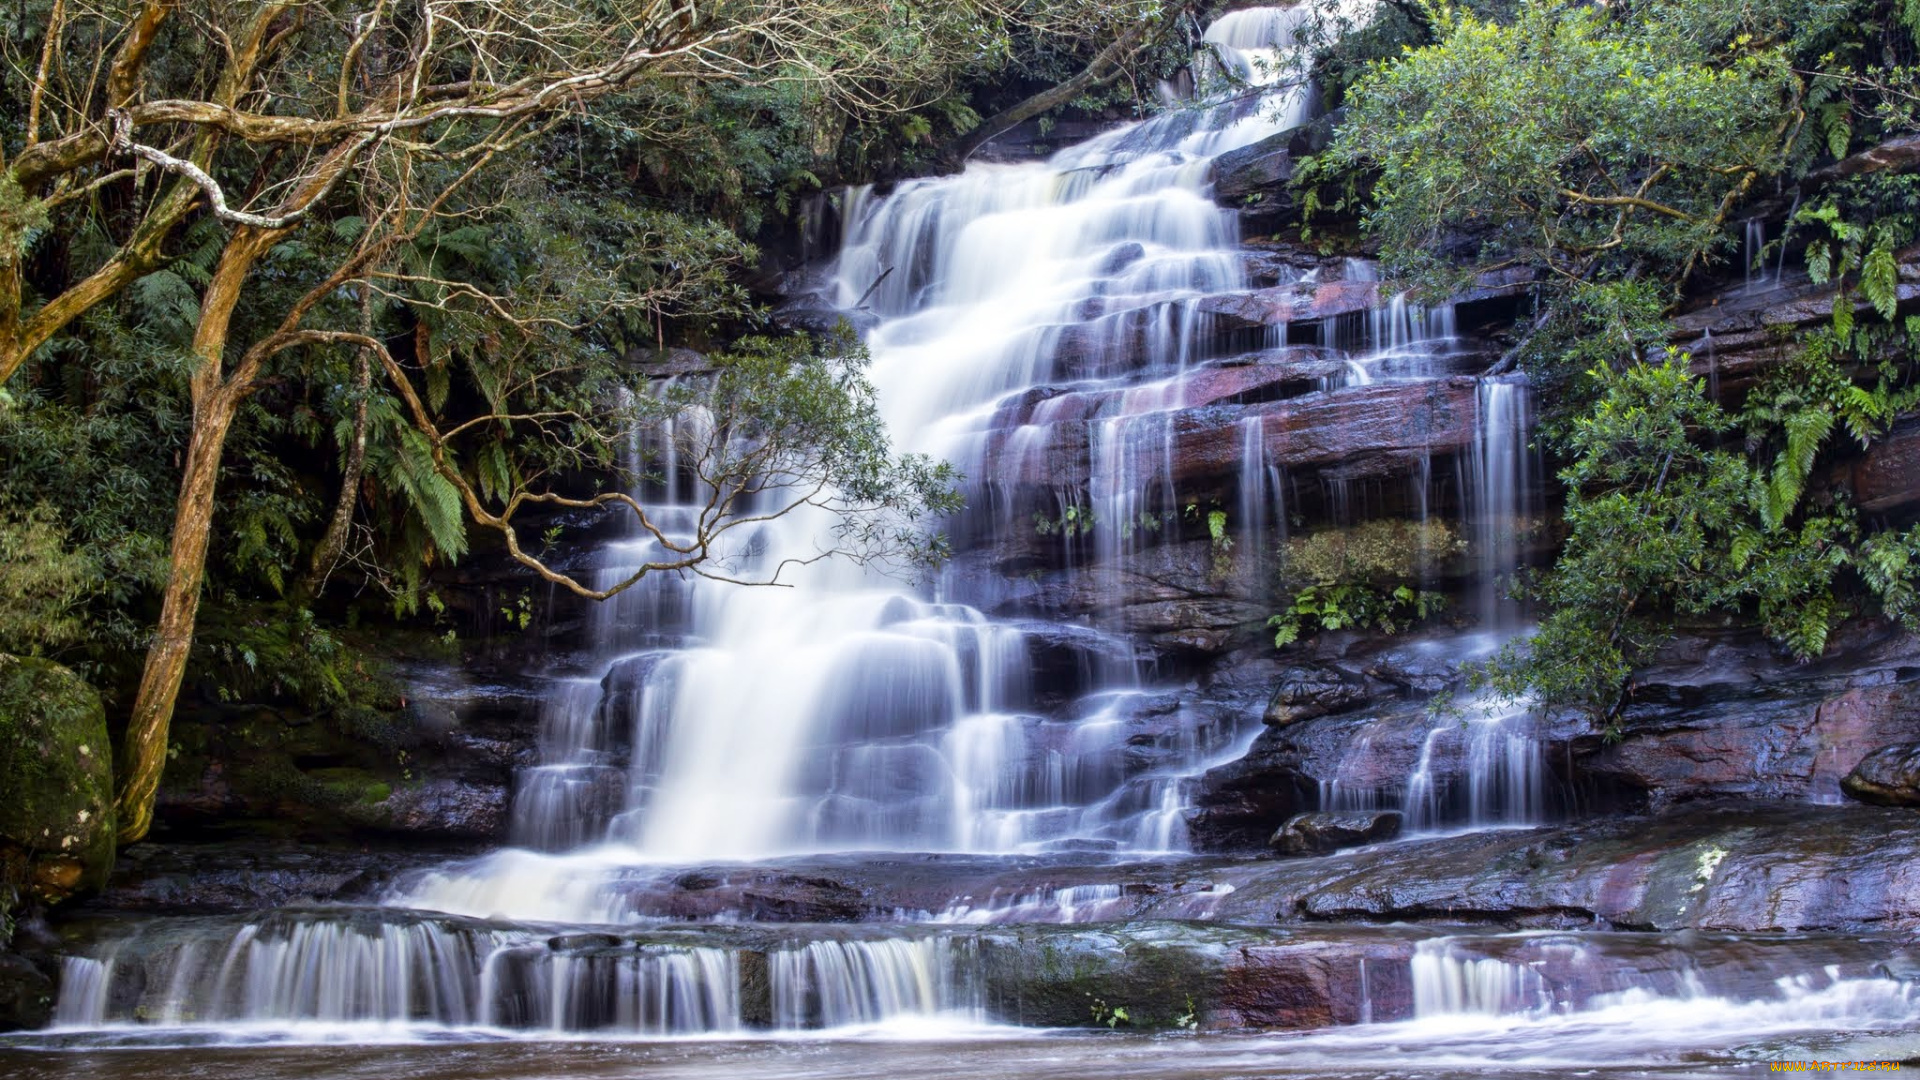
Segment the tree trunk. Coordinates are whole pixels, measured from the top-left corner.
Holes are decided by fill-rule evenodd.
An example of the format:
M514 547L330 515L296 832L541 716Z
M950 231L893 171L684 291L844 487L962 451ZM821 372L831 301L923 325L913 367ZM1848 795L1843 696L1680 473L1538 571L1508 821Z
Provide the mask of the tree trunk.
M963 166L969 156L984 143L1024 121L1060 106L1110 81L1121 73L1123 62L1140 46L1155 23L1143 19L1096 55L1083 70L1067 81L1036 94L988 119L949 147L945 156L956 167Z
M351 526L364 468L368 422L368 398L371 382L372 358L365 348L356 352L354 376L354 425L339 495L325 535L315 550L302 590L306 597L317 596L344 550ZM362 286L360 329L363 335L371 337L371 289Z
M122 745L116 805L120 843L142 840L150 828L154 803L167 759L170 721L189 659L204 578L217 487L225 441L239 405L252 390L253 364L245 364L227 380L222 370L232 316L251 266L285 233L242 228L229 241L205 293L193 345L199 364L192 378L193 417L186 464L178 497L171 541L168 578L160 615Z
M196 379L193 425L172 533L169 573L160 615L122 746L120 782L116 802L120 843L142 840L150 827L154 802L167 758L170 721L189 658L203 583L217 484L225 441L239 398L217 381L204 396Z

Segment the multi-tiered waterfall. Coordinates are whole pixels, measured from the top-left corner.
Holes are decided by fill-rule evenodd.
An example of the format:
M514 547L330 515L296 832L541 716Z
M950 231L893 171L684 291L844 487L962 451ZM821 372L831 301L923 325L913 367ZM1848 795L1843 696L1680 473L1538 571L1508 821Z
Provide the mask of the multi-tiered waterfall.
M1543 1070L1597 1060L1658 1028L1648 1059L1804 1030L1911 1028L1917 1015L1905 952L1883 942L1817 938L1723 945L1651 935L1455 935L1406 928L1274 929L1308 900L1262 880L1269 864L1184 855L1194 778L1244 752L1260 727L1259 709L1210 704L1195 688L1194 612L1210 655L1249 644L1271 604L1270 557L1291 532L1382 517L1445 521L1466 539L1466 634L1412 647L1445 661L1484 654L1524 626L1498 585L1522 563L1541 484L1523 381L1479 377L1452 310L1385 295L1370 263L1255 264L1210 188L1221 160L1312 118L1314 99L1287 58L1298 12L1255 8L1226 15L1204 35L1213 70L1237 76L1235 91L1107 132L1041 163L972 165L962 174L843 194L844 240L823 303L858 311L893 438L965 469L969 508L949 524L959 557L936 582L909 584L846 565L813 564L776 590L654 578L595 610L592 656L549 677L536 762L518 776L512 849L409 876L378 904L150 921L106 932L67 960L57 1019L62 1031L285 1039L728 1036L938 1020L947 1036L990 1022L1306 1026L1386 1024L1250 1049L1082 1050L1089 1075L1240 1075L1287 1054L1310 1074L1351 1062L1389 1073L1426 1060L1483 1062L1488 1043ZM1353 725L1339 774L1321 778L1320 809L1402 809L1416 832L1537 823L1559 811L1530 713L1513 711ZM767 523L728 556L741 575L819 550L821 520L799 514ZM671 427L642 433L664 479L638 494L668 528L700 494ZM967 1075L1075 1074L1025 1042L980 1043ZM960 1075L947 1054L873 1050L881 1071ZM1700 877L1659 900L1684 912L1727 852L1703 847L1680 871ZM1234 989L1265 979L1326 997L1324 1014ZM597 553L606 582L647 557L649 541L632 536ZM1648 1022L1678 999L1718 1017L1713 1033ZM715 1052L674 1075L780 1069ZM1393 737L1419 753L1382 767L1376 753ZM1169 1000L1121 999L1145 985Z

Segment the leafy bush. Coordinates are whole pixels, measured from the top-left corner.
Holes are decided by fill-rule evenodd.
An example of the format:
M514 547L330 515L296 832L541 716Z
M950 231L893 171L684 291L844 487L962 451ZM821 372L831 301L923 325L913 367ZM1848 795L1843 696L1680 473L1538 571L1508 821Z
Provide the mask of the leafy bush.
M100 589L100 567L85 553L69 546L65 529L59 525L54 511L43 503L23 513L0 509L0 653L34 656L82 641L89 631L81 609L84 601Z
M1466 544L1449 524L1435 521L1411 522L1390 519L1370 521L1348 528L1327 529L1288 541L1281 574L1283 586L1294 591L1290 609L1269 619L1268 625L1276 630L1275 645L1281 648L1316 630L1368 628L1392 634L1438 615L1446 606L1444 595L1419 588L1419 583L1431 579L1444 564L1466 550Z

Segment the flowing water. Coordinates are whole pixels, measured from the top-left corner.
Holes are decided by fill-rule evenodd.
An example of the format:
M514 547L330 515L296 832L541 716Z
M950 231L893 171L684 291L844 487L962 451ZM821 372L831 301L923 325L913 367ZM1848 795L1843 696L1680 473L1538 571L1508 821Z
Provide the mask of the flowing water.
M1315 106L1286 59L1297 13L1256 8L1227 15L1205 33L1218 69L1267 87L1115 129L1041 163L973 166L959 175L846 193L833 299L869 309L873 376L895 439L966 470L970 509L950 524L961 558L940 580L921 588L838 564L808 566L783 590L653 578L595 610L589 663L554 673L539 719L539 761L518 775L511 850L410 876L378 907L289 909L242 918L147 919L106 928L66 961L54 1030L0 1043L0 1071L10 1076L902 1076L1192 1077L1603 1072L1676 1076L1780 1056L1892 1056L1920 1023L1914 987L1839 950L1818 963L1793 942L1714 945L1721 967L1593 959L1585 945L1509 935L1471 941L1355 930L1335 966L1354 983L1333 1028L1282 1036L1043 1035L1017 1027L1041 1007L1019 958L1056 948L1099 971L1161 948L1221 962L1242 942L1284 948L1270 929L1195 928L1234 896L1234 884L1184 880L1188 795L1199 772L1243 754L1260 723L1175 701L1185 679L1103 604L1065 615L1003 567L1028 559L1106 580L1149 569L1184 537L1211 549L1209 574L1258 596L1269 554L1299 523L1348 524L1378 512L1451 521L1470 542L1478 633L1439 648L1446 663L1485 654L1526 626L1501 584L1525 564L1542 487L1524 381L1464 378L1454 309L1390 297L1334 317L1253 325L1223 315L1259 293L1240 250L1237 217L1210 198L1212 159L1299 124ZM692 916L656 905L657 887L801 853L886 851L986 855L986 866L1040 866L1062 852L1106 852L1112 867L1074 865L1079 880L984 886L832 926L758 921L727 907ZM1530 713L1513 710L1419 725L1417 762L1384 782L1324 784L1325 808L1401 808L1414 832L1539 824L1559 806ZM1463 438L1408 448L1405 468L1370 478L1328 467L1298 418L1403 406L1413 394L1455 402L1472 427ZM705 419L692 414L635 438L665 479L638 493L671 532L703 493L678 456ZM816 550L821 520L797 515L766 524L727 557L743 575ZM1370 263L1277 273L1280 289L1379 289ZM638 534L599 551L598 581L617 581L651 552ZM1085 993L1049 1023L1078 1022L1110 1005ZM1367 732L1349 746L1355 776L1386 735ZM1142 864L1168 879L1143 892L1120 881ZM1151 893L1156 921L1123 926Z

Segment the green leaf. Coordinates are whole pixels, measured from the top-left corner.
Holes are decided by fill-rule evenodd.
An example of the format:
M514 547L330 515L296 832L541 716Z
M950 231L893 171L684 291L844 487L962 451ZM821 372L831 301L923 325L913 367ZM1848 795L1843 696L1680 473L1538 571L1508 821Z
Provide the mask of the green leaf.
M1896 313L1898 302L1898 268L1894 254L1889 245L1883 242L1874 247L1863 263L1861 281L1862 291L1883 319L1892 320Z

